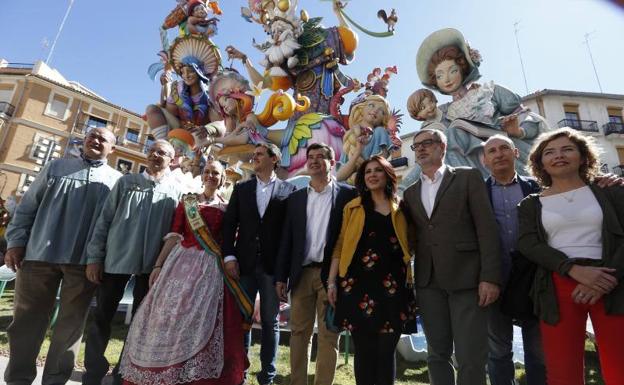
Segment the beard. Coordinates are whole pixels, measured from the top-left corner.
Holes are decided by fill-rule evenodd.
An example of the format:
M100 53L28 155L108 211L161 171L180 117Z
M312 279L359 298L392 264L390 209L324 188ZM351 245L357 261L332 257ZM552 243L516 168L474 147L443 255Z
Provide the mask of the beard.
M289 60L295 56L295 51L301 47L295 38L292 30L285 30L279 37L279 39L266 50L266 55L270 63L274 65L280 65L287 61L290 69L293 65L291 67L292 60Z

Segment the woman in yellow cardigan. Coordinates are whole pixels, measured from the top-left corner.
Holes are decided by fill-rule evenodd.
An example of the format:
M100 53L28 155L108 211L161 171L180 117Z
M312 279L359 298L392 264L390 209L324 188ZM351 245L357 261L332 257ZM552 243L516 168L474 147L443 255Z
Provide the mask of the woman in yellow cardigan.
M341 232L335 248L328 280L328 298L331 305L335 307L335 325L352 333L355 346L355 377L357 385L378 385L393 384L395 375L395 348L402 332L414 332L416 307L408 284L412 281L406 219L399 206L396 194L396 174L388 161L380 156L373 156L358 168L355 184L360 195L345 206Z

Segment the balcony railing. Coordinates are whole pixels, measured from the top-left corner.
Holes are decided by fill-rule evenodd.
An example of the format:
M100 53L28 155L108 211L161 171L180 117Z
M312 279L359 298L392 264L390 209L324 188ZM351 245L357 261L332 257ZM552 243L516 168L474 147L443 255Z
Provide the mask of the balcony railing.
M624 165L620 165L613 167L613 173L621 177L624 176Z
M4 65L5 68L24 69L32 69L34 68L34 64L32 63L23 63L13 62L9 62Z
M7 102L0 102L0 115L4 115L8 117L12 117L14 113L15 109L15 107L11 104Z
M598 133L599 131L598 126L596 121L585 120L569 119L563 119L558 122L558 127L570 127L580 131L593 132Z
M611 134L624 134L624 123L610 122L608 123L607 123L602 126L605 136L607 136Z

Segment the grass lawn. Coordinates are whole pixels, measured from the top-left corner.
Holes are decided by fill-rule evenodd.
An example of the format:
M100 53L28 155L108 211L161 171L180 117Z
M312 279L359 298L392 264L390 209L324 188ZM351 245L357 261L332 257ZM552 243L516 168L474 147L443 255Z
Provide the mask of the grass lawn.
M397 364L397 378L396 385L414 385L429 384L426 362L409 363L398 359ZM12 285L8 285L0 301L0 356L8 356L8 340L6 330L12 318L12 305L13 294ZM110 363L116 363L119 356L127 329L123 322L123 314L118 314L114 321L112 332L112 338L107 349L106 356ZM604 384L600 377L598 358L593 342L586 342L586 384ZM355 384L353 372L353 356L349 356L349 362L345 365L343 353L339 358L334 385L350 385ZM278 361L278 375L275 384L290 384L289 367L289 346L280 346ZM260 370L259 357L259 344L253 344L250 356L252 380L251 384L256 385L254 374ZM42 364L49 346L49 331L40 353L40 364ZM516 372L520 380L520 384L526 384L523 367L517 364ZM84 342L80 352L78 365L81 370L83 365ZM312 363L309 370L313 371L314 367Z

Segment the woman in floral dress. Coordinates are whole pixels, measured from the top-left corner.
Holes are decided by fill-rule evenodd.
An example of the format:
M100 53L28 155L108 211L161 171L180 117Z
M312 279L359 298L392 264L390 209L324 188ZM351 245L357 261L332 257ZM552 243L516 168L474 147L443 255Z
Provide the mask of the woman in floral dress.
M345 206L341 233L335 249L328 281L328 296L330 303L336 307L334 321L336 326L351 331L355 346L355 377L357 385L372 384L394 384L395 370L394 351L402 332L415 332L415 304L410 285L413 282L407 238L407 224L396 195L396 176L392 166L385 158L375 155L361 165L356 173L356 186L360 195Z

